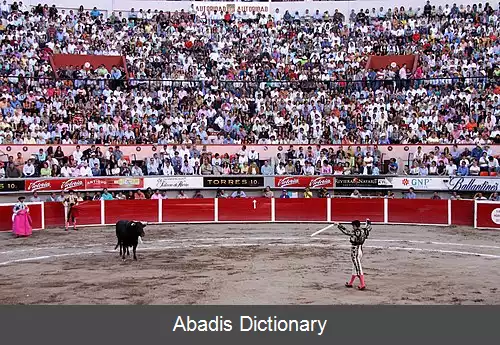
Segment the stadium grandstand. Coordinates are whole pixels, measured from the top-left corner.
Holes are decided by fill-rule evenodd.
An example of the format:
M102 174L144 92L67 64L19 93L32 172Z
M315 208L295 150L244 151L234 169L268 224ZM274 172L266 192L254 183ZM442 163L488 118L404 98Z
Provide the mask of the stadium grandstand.
M244 174L287 175L356 174L460 175L465 176L496 175L500 170L498 162L500 135L499 5L485 2L448 3L411 0L396 7L387 1L311 2L166 2L146 1L105 2L86 1L77 9L68 0L51 4L1 0L0 48L2 57L0 64L0 145L2 149L1 178L46 177ZM384 158L378 146L407 145L414 151L406 162L386 154ZM160 148L153 155L139 158L123 154L119 147L148 144ZM262 158L245 146L280 145L280 151ZM209 145L239 145L237 150L212 152ZM42 147L28 155L26 145ZM338 150L324 145L341 145Z

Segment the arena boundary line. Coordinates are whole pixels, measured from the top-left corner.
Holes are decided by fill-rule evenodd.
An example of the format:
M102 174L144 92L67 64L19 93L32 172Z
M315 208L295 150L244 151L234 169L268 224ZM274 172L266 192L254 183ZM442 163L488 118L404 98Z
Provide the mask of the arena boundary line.
M323 241L327 240L332 241L345 241L345 237L341 236L323 237L315 237L311 238L310 236L299 237L230 237L198 238L168 239L157 240L153 243L164 243L187 242L191 241L195 242L212 241L235 240L245 240L268 241L277 241L304 240ZM384 242L391 243L404 242L418 244L440 245L455 246L490 249L500 249L500 246L473 244L449 242L441 242L417 240L395 239L374 239L370 238L369 242ZM147 244L148 240L143 243Z
M250 247L256 247L260 246L269 247L302 247L325 248L331 248L333 244L321 243L236 243L212 243L210 244L195 244L167 246L160 246L146 247L139 249L142 251L156 251L174 249L191 249L214 248L218 247L225 248ZM473 252L469 252L450 250L434 249L411 247L389 246L384 246L364 245L365 248L414 252L429 252L470 256L483 257L487 258L500 259L500 255ZM117 253L116 251L104 249L99 251L88 251L46 255L35 257L16 259L0 262L0 266L5 266L10 264L35 261L39 261L47 259L64 257L90 255L94 254ZM336 245L337 248L350 248L350 245ZM65 249L55 247L52 249Z
M249 236L251 237L213 237L191 238L167 239L162 239L151 242L147 241L143 241L145 245L157 243L175 243L198 242L212 242L235 241L291 241L298 241L303 240L319 242L320 241L325 241L340 242L345 240L345 237L341 236L321 237L300 236L280 237L255 237ZM375 239L371 238L369 242L396 243L427 244L428 245L440 245L462 247L489 249L500 249L500 246L487 245L463 243L430 241L405 239ZM107 245L113 246L115 242L110 242L109 243L80 245L76 245L65 247L45 247L22 249L12 249L14 250L0 252L0 255L47 250L59 250L81 248L89 248ZM265 243L258 243L255 245L268 245ZM295 243L299 245L308 243Z
M181 224L192 225L232 224L330 224L326 221L311 221L275 221L274 222L268 221L204 221L182 222L154 222L148 221L148 225L177 225ZM443 224L419 223L393 223L375 222L371 221L373 225L394 225L417 226L424 226L447 227L453 228L462 226ZM78 229L101 227L104 228L110 228L104 230L111 230L116 224L85 224L83 225L78 225ZM50 227L43 229L39 228L33 229L33 232L62 229L62 227ZM344 221L335 221L340 224L350 224L350 222ZM8 230L6 231L0 231L0 234L4 233L7 234L12 232ZM497 230L499 229L485 228L478 228L476 229Z

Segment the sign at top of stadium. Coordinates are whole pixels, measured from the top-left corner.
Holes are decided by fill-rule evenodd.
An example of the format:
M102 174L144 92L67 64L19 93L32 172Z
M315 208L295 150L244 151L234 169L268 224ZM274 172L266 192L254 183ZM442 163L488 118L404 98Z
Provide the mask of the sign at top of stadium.
M253 12L257 13L268 14L270 11L269 5L262 4L258 3L240 3L228 2L206 3L200 3L194 3L194 7L197 12L206 12L211 13L215 11L225 13L225 12L234 13L239 12L249 14L253 13Z

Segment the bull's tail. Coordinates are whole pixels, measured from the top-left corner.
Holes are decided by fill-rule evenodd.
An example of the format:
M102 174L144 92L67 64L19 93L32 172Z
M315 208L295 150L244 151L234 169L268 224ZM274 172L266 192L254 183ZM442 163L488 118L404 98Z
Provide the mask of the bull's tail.
M115 250L119 247L120 243L119 239L118 242L115 247L114 250Z

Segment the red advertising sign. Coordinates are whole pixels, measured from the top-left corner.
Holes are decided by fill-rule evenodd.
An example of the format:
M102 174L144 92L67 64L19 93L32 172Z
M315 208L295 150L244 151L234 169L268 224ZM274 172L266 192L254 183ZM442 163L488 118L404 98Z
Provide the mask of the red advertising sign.
M275 186L278 188L307 188L305 187L314 188L334 188L334 177L326 176L286 176L284 177L275 177Z
M51 191L68 190L72 189L77 190L81 190L85 189L85 178L73 178L71 179L50 179L28 180L25 181L25 185L26 191Z
M28 180L25 181L25 185L26 191L34 192L35 191L56 191L73 189L74 190L100 190L105 188L112 189L140 189L144 188L144 183L142 178L122 177L110 178L81 178L59 179L50 179Z

